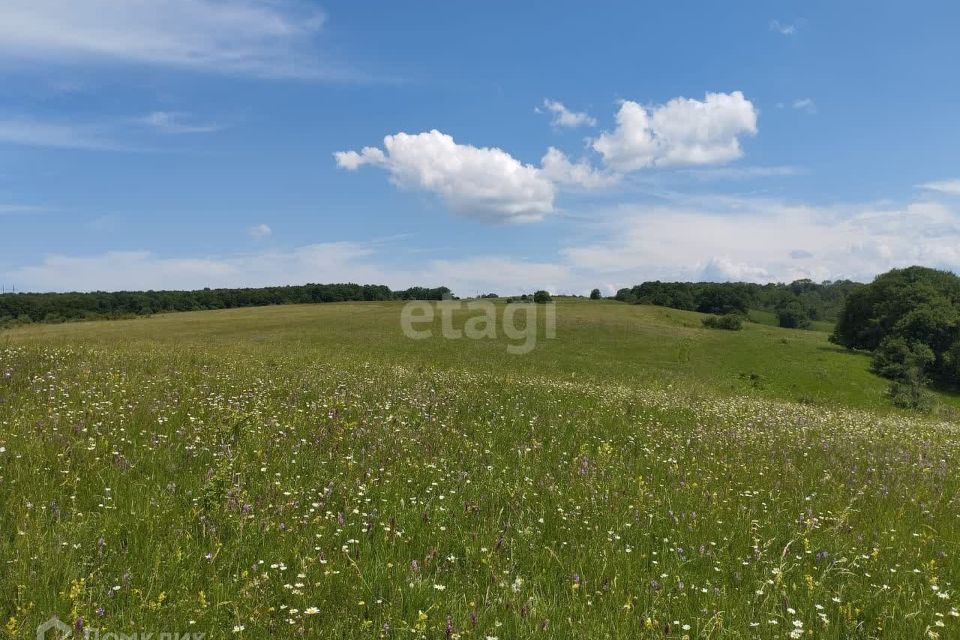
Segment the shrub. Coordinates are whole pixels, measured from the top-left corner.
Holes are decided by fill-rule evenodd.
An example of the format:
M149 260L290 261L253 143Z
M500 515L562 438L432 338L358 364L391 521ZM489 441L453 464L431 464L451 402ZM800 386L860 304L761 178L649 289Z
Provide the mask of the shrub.
M918 377L905 382L895 381L890 384L888 394L893 404L901 408L928 413L933 411L936 406L936 401L934 395L926 389L922 381Z
M728 314L720 316L715 315L704 318L702 322L705 327L714 329L731 330L735 331L742 329L743 320L742 316L735 314Z
M804 329L809 327L811 322L799 301L793 300L780 307L777 311L778 323L781 328L789 328Z
M879 375L898 381L906 381L914 378L923 381L927 370L934 362L936 358L931 348L919 341L910 341L898 336L887 336L880 344L873 355L872 370Z

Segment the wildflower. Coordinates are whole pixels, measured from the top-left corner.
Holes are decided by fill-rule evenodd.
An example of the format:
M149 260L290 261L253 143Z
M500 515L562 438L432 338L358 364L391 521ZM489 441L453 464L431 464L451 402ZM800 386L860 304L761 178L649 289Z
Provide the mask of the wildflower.
M320 613L320 610L316 607L311 606L305 609L304 613L309 616L316 615Z

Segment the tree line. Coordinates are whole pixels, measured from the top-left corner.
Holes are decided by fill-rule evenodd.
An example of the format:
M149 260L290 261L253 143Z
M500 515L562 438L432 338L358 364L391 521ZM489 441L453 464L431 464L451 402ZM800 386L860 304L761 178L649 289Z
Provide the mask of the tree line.
M229 288L192 290L47 293L14 293L0 294L0 326L38 322L60 322L95 319L125 318L160 313L290 304L300 304L357 301L420 300L439 300L451 295L450 289L442 286L433 288L417 287L394 291L384 285L362 285L351 283L336 284L312 284L255 288Z
M771 311L777 315L779 325L788 328L805 328L813 321L835 321L840 317L848 296L866 285L848 280L828 281L817 283L806 278L786 284L782 283L759 284L749 283L670 282L653 281L618 290L615 298L624 302L655 305L719 315L737 314L745 315L752 309Z

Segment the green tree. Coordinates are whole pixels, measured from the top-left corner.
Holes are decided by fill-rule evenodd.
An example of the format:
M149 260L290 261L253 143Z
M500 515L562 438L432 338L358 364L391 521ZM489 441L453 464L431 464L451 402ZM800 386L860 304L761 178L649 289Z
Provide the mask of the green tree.
M954 385L960 381L960 279L953 273L921 267L891 270L877 277L872 283L850 295L831 338L834 342L851 348L874 351L874 370L881 375L903 381L913 376L913 382L921 383L929 378L939 383Z
M595 288L591 291L590 295L590 299L593 300L598 300L602 298L600 289Z
M537 290L533 296L533 300L535 303L542 304L550 302L552 299L550 293L544 290Z
M808 328L811 323L810 319L799 300L794 299L779 307L777 311L778 322L780 327L785 328L801 329Z

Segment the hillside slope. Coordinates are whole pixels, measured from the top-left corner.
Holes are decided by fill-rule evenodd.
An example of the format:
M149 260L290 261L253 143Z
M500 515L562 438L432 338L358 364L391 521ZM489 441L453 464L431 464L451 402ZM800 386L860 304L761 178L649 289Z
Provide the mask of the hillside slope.
M505 348L512 343L499 326L496 340L443 339L439 314L435 319L433 337L419 341L403 337L400 325L401 302L340 303L327 305L299 305L169 314L131 320L23 327L0 333L0 342L111 343L116 341L234 346L243 349L279 349L322 360L344 352L373 362L416 363L482 372L508 371L525 375L544 375L643 385L671 386L685 393L744 395L805 402L887 410L889 404L884 395L888 383L869 372L869 358L830 344L824 332L789 330L748 322L739 333L704 329L701 314L651 306L568 299L557 302L556 339L540 339L531 354L511 356ZM462 305L453 315L453 326L460 329L471 314ZM940 395L947 402L957 405L957 398Z

